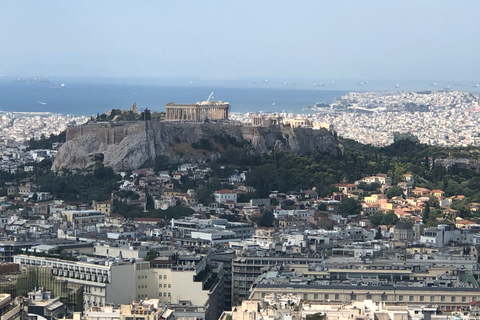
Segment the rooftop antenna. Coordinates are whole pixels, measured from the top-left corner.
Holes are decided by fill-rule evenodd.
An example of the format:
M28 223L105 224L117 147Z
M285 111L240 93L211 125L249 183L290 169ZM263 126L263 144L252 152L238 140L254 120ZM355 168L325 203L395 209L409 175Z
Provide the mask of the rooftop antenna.
M211 93L207 99L206 102L210 102L214 94L214 92L211 92Z

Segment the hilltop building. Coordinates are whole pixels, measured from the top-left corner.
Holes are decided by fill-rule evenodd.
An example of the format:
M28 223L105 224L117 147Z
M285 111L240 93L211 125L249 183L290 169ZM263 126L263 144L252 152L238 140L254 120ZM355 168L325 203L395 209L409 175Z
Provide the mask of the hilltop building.
M230 106L228 102L216 101L210 101L209 100L190 104L184 104L166 103L166 121L185 121L200 122L212 120L214 121L223 120L228 120L228 113Z

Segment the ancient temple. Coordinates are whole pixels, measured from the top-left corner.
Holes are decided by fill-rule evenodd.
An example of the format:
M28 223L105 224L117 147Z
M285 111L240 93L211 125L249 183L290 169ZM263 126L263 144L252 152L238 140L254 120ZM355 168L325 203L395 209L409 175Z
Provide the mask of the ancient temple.
M166 103L166 121L187 121L198 122L211 121L228 120L228 111L230 106L228 102L216 101L208 101L199 102L192 104L184 104Z

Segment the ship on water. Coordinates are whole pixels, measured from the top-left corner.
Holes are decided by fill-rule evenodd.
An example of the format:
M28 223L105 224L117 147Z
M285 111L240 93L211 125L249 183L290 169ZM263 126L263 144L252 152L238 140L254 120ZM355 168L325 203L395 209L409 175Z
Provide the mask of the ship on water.
M27 83L50 83L51 81L47 79L39 78L20 78L15 80L12 82Z
M63 83L59 85L52 85L48 87L50 88L64 88L67 86Z

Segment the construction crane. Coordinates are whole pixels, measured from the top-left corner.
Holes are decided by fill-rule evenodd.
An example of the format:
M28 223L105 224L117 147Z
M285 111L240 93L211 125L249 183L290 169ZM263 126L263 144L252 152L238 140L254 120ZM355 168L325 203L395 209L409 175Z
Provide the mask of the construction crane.
M206 102L210 102L213 97L214 92L211 92L211 93L206 101Z

